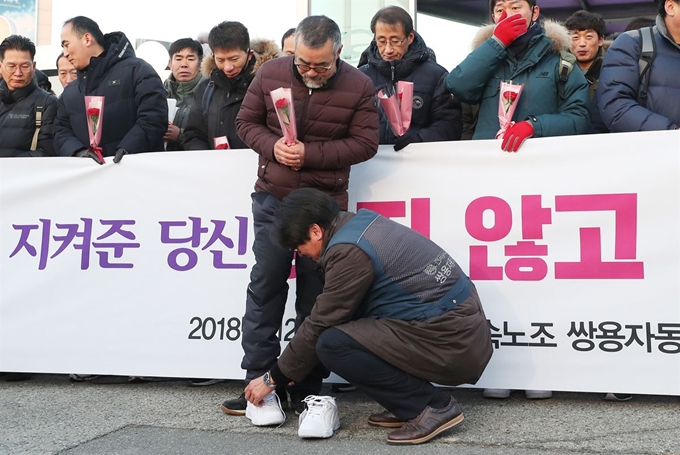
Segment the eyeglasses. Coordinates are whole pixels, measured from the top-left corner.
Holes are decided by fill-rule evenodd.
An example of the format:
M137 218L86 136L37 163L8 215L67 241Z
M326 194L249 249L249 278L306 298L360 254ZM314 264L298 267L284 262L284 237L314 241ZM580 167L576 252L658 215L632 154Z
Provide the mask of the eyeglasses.
M333 65L332 64L327 67L319 66L312 66L304 64L299 63L295 61L294 64L299 70L303 72L307 72L313 69L316 73L321 74L325 73L331 69Z
M400 40L396 39L389 39L391 40L384 39L376 40L377 45L380 47L385 47L388 43L393 47L399 46L403 44L407 37L405 38Z
M3 63L2 65L5 70L9 73L11 74L15 73L17 69L21 69L22 73L25 73L30 71L33 67L34 66L30 63L24 63L20 65L12 64L5 64Z

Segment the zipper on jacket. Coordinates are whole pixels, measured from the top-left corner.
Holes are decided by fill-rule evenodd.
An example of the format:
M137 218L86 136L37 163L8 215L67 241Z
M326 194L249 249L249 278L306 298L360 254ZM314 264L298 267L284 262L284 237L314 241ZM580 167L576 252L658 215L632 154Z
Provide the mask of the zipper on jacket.
M395 80L395 68L394 63L391 63L391 81L394 82Z
M310 97L312 94L312 90L313 89L309 88L309 93Z

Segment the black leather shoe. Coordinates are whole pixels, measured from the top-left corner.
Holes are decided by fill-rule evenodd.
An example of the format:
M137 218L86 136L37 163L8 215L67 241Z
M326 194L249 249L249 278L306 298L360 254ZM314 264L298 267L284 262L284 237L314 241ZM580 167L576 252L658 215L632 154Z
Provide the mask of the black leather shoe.
M14 382L25 381L30 379L34 376L33 375L29 373L13 373L11 372L6 374L5 381L10 382Z
M368 421L369 424L375 426L389 428L396 428L400 427L405 423L399 419L392 413L388 411L384 411L386 412L372 414L369 416Z
M436 409L428 406L415 418L404 423L402 427L390 433L387 438L387 442L391 444L418 444L426 442L430 440L440 433L461 423L464 419L463 413L455 399L452 397L450 403L444 408Z

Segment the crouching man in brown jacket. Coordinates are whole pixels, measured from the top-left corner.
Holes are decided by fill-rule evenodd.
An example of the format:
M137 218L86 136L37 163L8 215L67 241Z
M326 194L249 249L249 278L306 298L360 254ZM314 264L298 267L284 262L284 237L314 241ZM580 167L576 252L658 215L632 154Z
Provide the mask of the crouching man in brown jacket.
M357 214L342 211L332 198L316 190L306 188L294 191L283 200L276 216L276 233L282 246L318 261L325 275L325 284L311 312L279 359L262 378L251 380L244 394L252 404L258 404L278 384L301 380L320 362L330 370L347 380L386 408L387 412L370 416L369 423L377 426L400 427L388 434L387 443L416 444L426 442L441 432L462 422L463 414L455 399L430 383L455 385L477 382L493 354L489 327L475 287L453 258L432 241L404 226L368 210L359 210ZM304 426L319 428L324 426L323 420L330 421L334 430L340 422L323 416L331 411L310 413L306 419L321 419L316 425L301 420L300 433Z

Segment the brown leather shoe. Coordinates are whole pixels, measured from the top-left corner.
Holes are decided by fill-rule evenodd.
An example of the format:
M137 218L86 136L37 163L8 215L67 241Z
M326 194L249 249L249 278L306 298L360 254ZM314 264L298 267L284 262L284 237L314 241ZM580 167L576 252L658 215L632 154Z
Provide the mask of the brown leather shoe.
M440 409L436 409L428 406L415 418L406 422L400 429L391 432L387 438L387 442L391 444L418 444L426 442L445 430L454 427L463 421L464 417L459 405L454 398L451 398L449 405Z
M386 412L372 414L369 416L368 421L369 424L374 426L390 428L397 428L402 426L404 422L399 419L392 413L388 411L384 411Z

